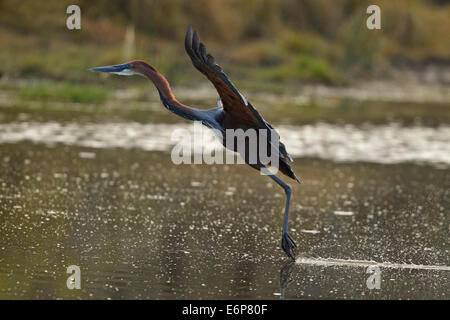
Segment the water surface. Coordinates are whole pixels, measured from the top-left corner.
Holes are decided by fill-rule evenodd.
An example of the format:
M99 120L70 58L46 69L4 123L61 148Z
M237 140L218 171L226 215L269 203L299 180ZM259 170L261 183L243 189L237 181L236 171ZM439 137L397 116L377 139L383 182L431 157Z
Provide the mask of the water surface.
M448 236L449 226L450 174L448 170L425 165L401 164L338 163L315 159L296 159L293 167L304 183L293 187L290 233L299 246L298 263L290 265L279 247L284 199L282 190L256 171L244 165L173 165L166 152L151 152L134 148L94 148L60 145L50 146L22 142L0 145L0 298L92 298L163 299L168 298L235 299L262 298L266 299L291 298L449 298L449 271L444 268L450 265ZM441 266L437 269L415 268L391 268L381 265L382 275L381 289L369 290L366 285L368 264L361 261L389 264ZM66 268L73 264L80 266L82 274L82 289L70 291L66 286ZM325 259L338 259L342 263L332 264L314 263Z
M269 179L245 165L173 165L170 156L173 129L192 131L192 126L171 114L156 101L113 101L100 105L22 101L9 92L0 101L0 299L51 299L273 299L354 298L397 299L450 298L449 212L450 208L450 110L445 101L434 105L425 103L355 102L333 98L321 106L296 106L294 98L275 99L262 95L249 95L262 114L274 125L296 162L291 165L303 184L289 183L293 186L289 231L299 246L296 263L289 262L280 247L285 192ZM81 268L81 290L69 290L66 284L70 264ZM380 290L367 288L368 267L380 266ZM188 104L206 106L216 101L200 98L196 91ZM210 141L209 147L216 150L221 146Z
M414 126L402 126L396 123L381 125L339 125L323 123L317 123L299 126L278 125L277 130L292 157L314 157L342 162L400 163L405 162L425 163L444 167L450 166L450 126L442 124L438 127ZM143 124L135 122L91 123L70 122L66 123L52 122L34 122L22 121L20 122L0 123L0 143L13 143L28 141L52 146L58 144L96 148L119 148L130 149L134 148L149 151L171 151L176 143L195 152L211 152L224 149L211 130L200 125L200 140L196 142L195 123L180 123L176 124L154 123ZM193 146L197 143L204 147L197 150Z

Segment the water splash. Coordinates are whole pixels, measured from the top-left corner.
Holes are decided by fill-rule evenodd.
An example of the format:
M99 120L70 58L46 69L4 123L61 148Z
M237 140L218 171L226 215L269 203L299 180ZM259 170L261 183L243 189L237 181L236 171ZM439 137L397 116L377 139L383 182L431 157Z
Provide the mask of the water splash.
M400 269L410 269L427 270L450 271L450 266L440 265L430 265L410 264L406 264L383 262L381 263L373 261L361 260L332 259L322 258L312 258L300 257L296 259L296 264L302 264L320 266L344 266L363 267L376 266L385 268Z

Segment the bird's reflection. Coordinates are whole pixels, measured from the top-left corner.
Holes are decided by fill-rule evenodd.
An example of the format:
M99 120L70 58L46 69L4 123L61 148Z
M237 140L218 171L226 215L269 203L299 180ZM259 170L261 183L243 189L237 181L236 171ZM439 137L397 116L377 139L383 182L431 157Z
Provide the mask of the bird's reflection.
M289 283L291 283L293 279L292 275L295 268L295 261L289 260L290 261L285 264L284 264L280 271L280 300L284 299L285 294L285 290Z

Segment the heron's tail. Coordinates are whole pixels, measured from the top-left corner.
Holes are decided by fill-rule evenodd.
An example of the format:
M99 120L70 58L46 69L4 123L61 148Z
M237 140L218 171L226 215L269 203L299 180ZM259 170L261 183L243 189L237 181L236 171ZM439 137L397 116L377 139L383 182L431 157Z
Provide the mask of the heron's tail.
M279 166L279 170L285 175L295 180L299 183L301 183L301 182L292 169L289 165L284 159L280 158L279 161L280 161Z

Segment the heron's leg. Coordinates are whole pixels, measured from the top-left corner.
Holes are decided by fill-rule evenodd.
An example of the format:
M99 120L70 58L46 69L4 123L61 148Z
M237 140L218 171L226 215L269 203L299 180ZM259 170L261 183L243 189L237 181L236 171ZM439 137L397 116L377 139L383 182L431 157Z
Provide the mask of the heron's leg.
M282 248L287 256L295 260L295 249L297 246L288 233L288 221L289 209L291 193L291 189L289 185L285 183L280 179L276 176L272 174L267 175L283 188L286 194L286 199L285 212L283 222L283 230L281 244Z

